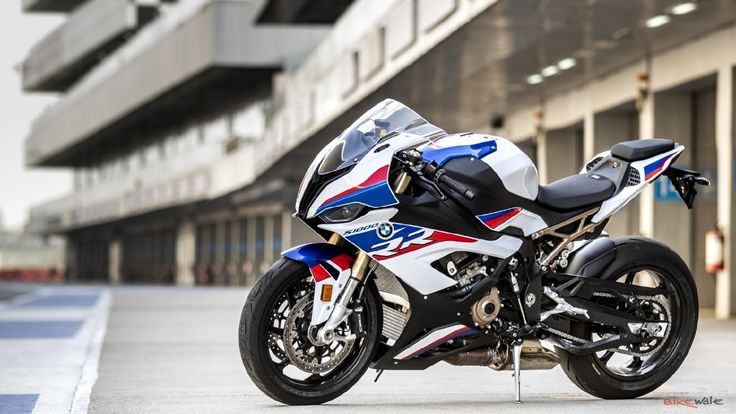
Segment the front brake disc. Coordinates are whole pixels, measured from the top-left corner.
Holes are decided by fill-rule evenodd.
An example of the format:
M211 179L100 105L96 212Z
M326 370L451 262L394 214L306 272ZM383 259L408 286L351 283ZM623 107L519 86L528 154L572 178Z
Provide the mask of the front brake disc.
M314 373L323 373L336 367L346 359L354 345L356 339L350 339L343 341L336 340L326 345L315 344L310 338L309 331L309 315L313 299L307 295L300 299L290 311L285 324L283 339L287 356L294 366L305 372ZM350 330L346 325L345 329Z

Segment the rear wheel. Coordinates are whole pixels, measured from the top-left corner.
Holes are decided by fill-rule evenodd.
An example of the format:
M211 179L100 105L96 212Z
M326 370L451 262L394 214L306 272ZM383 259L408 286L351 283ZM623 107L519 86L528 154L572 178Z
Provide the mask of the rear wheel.
M369 366L376 348L380 320L378 296L374 289L368 288L358 289L351 302L352 315L334 330L338 338L329 345L316 340L314 329L310 329L314 283L306 265L283 257L271 267L258 281L250 293L242 312L239 330L239 342L242 361L249 376L262 391L275 400L290 405L320 404L332 400L345 392L357 382Z
M666 289L670 294L651 297L628 298L642 317L653 322L644 324L638 332L647 339L638 344L611 349L588 355L573 355L561 350L561 366L569 378L582 390L597 397L609 399L635 398L655 390L675 373L688 353L696 332L698 313L698 305L696 288L690 271L678 255L664 244L649 239L632 237L617 240L616 258L600 277L618 282ZM573 336L590 341L600 340L614 334L604 326L592 326L588 324L578 324L571 331ZM614 306L620 299L608 297L595 299L606 306Z

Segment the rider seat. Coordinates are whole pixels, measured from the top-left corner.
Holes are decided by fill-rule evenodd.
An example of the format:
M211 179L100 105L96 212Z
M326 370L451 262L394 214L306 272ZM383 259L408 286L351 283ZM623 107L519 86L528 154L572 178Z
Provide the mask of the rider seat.
M572 210L599 203L611 197L615 191L615 184L610 180L597 174L579 174L563 178L546 186L540 186L537 198L537 202L542 205L548 207L558 210Z
M628 161L635 161L649 158L659 154L673 149L675 144L672 140L666 139L644 139L642 140L637 140L625 141L614 145L611 149L611 154L616 157Z

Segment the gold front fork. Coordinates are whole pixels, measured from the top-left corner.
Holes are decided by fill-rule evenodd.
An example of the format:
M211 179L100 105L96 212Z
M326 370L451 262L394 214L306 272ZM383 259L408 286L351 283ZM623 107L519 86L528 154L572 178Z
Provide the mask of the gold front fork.
M340 235L336 233L332 233L332 234L328 240L327 242L330 244L334 245L339 246L342 244L343 239Z

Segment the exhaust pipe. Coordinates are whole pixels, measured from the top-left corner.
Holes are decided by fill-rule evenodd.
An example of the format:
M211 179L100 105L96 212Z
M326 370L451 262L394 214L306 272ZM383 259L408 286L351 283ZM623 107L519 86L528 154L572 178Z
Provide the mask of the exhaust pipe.
M500 348L482 348L452 355L444 359L444 361L456 366L487 366L495 370L512 370L512 361L510 349L503 344ZM556 353L541 346L541 343L535 339L533 340L525 340L522 345L520 368L524 370L536 370L551 369L559 364L559 358Z

